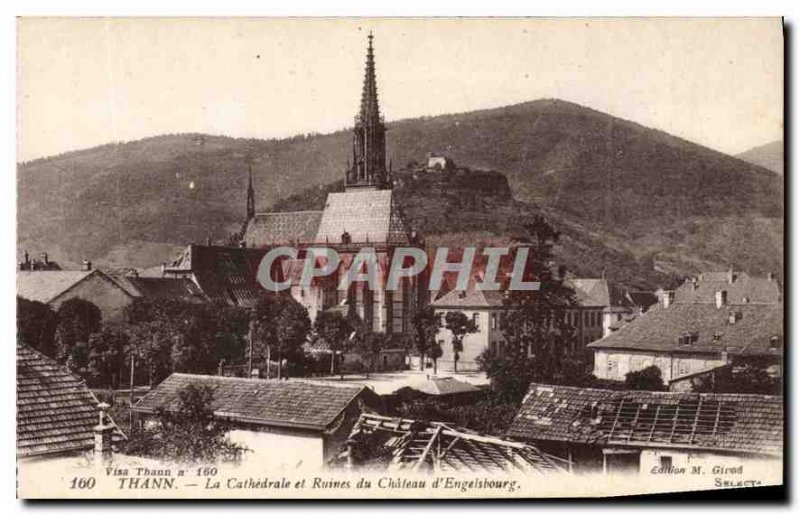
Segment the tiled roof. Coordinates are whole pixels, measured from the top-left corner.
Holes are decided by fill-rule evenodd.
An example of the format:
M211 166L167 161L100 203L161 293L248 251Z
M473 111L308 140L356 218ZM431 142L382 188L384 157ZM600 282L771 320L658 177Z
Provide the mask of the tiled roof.
M94 428L99 422L98 401L84 383L61 367L58 363L35 350L22 344L17 344L17 455L23 457L50 454L58 454L91 449L94 445Z
M534 384L530 388L506 436L532 441L554 441L642 448L657 448L674 447L690 449L781 455L783 447L783 398L775 396L758 395L629 391L620 391Z
M750 277L746 272L707 272L700 275L695 281L689 280L675 290L674 299L675 303L710 304L715 304L716 291L726 291L727 303L732 304L776 304L781 302L781 292L777 281L766 277ZM731 273L734 275L731 282Z
M504 291L487 291L479 290L474 286L479 281L474 276L470 281L466 290L454 290L454 279L450 277L445 277L444 286L438 297L431 304L438 308L456 307L490 308L498 308L504 306ZM575 289L578 306L587 307L596 307L611 306L608 283L605 279L572 278L565 281L566 285Z
M256 214L254 218L250 220L246 228L243 239L248 247L262 247L282 244L287 245L314 241L322 218L322 211L300 211L298 212L285 212L263 213Z
M466 308L470 307L479 308L494 308L503 307L504 292L496 291L486 291L470 288L466 290L451 290L431 303L436 308Z
M344 232L349 233L353 242L392 243L401 244L409 242L409 237L397 205L393 200L392 190L357 190L329 194L316 237L316 243L339 243Z
M97 270L90 271L19 271L17 274L17 295L29 300L48 303L56 298L77 284L93 274L102 274Z
M602 307L611 306L608 282L604 279L590 278L570 278L565 280L565 285L571 287L575 290L576 299L579 305L583 307Z
M193 300L203 299L203 295L199 288L189 279L174 278L132 277L126 277L125 280L129 282L139 296L151 298L170 299Z
M155 413L157 409L176 410L179 404L179 391L189 385L208 386L213 389L212 407L216 416L230 420L269 426L303 428L321 431L329 427L345 408L360 397L372 393L363 385L334 385L306 382L299 380L268 380L173 373L134 406L134 411L142 413Z
M649 311L605 337L588 345L589 348L608 348L657 351L694 352L719 352L726 351L731 354L782 355L782 348L771 349L771 338L775 336L782 341L783 331L783 305L748 305L716 307L708 304L673 304L666 308L659 304L652 307ZM685 334L697 334L697 342L682 346L678 339ZM730 323L732 313L736 319L734 324Z
M471 393L482 391L479 388L467 382L461 381L451 377L444 377L442 378L435 378L424 380L412 384L408 387L421 392L430 395L438 396Z
M167 269L167 276L193 276L203 295L212 301L247 307L254 305L265 290L260 285L257 280L257 273L261 260L266 253L267 249L194 245L189 245L183 252Z
M358 442L368 438L368 455L353 456L357 466L388 471L419 470L433 470L437 472L453 472L481 474L507 474L513 472L533 475L540 474L565 473L563 466L553 457L541 452L534 446L483 435L437 422L425 422L407 419L393 418L363 413L354 427L349 438L352 447L358 447Z

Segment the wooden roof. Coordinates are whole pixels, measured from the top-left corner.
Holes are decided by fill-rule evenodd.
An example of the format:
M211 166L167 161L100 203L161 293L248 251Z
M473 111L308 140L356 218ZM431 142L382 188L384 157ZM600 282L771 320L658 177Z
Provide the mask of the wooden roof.
M92 449L94 444L94 428L99 422L98 400L82 381L68 372L52 359L25 345L17 344L17 455L23 457L74 452Z
M663 392L639 391L620 391L562 386L533 384L507 434L509 437L531 441L563 441L576 443L643 448L672 448L781 455L783 448L783 397L761 395Z
M458 428L439 422L425 422L363 413L354 427L348 440L356 466L393 471L432 470L438 472L474 473L479 474L511 473L538 474L564 473L565 469L554 457L547 455L530 445L478 434L463 428ZM360 447L360 442L365 442L366 454Z

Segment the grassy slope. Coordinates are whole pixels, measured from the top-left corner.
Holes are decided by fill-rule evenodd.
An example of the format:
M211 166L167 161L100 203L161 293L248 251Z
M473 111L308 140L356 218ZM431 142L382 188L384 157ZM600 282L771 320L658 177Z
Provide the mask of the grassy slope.
M573 104L552 100L542 100L503 108L390 123L389 154L397 169L412 159L422 161L427 151L444 151L461 166L498 171L506 175L515 200L481 201L480 209L455 197L443 201L449 211L437 210L436 189L407 198L409 216L437 220L429 225L443 234L491 234L503 231L502 221L514 219L522 205L537 205L565 234L564 256L597 275L621 254L631 256L642 270L655 267L684 274L700 268L735 266L757 272L782 269L783 185L781 178L764 169L671 136ZM118 260L128 246L145 248L142 242L155 243L157 248L213 238L218 241L239 228L244 212L246 176L245 155L254 155L257 203L261 209L312 186L323 199L323 186L341 178L349 147L349 132L268 141L192 135L166 135L128 143L104 146L22 164L18 168L18 211L19 245L34 252L47 251L62 262L77 263L84 257L100 262ZM148 261L150 251L135 251L140 262ZM447 196L446 187L437 194Z

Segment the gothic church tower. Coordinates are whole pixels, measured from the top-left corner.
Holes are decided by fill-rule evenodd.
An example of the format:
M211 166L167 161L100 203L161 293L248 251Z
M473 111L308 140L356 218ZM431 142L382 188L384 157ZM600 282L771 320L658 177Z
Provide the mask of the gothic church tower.
M379 109L373 49L373 36L370 32L366 60L365 73L359 114L355 117L355 125L353 133L352 160L346 172L345 186L348 190L357 188L384 189L390 187L390 181L386 167L386 141L385 137L386 129Z

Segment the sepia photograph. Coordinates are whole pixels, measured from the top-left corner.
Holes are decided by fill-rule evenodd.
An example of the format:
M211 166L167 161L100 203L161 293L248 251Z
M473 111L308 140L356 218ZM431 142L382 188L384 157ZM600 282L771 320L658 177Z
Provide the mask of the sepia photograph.
M785 358L784 21L781 17L568 18L19 17L16 21L16 496L25 499L580 499L711 492L722 501L743 490L785 493Z

